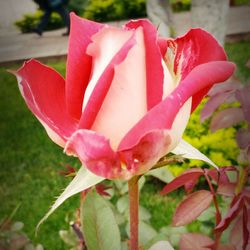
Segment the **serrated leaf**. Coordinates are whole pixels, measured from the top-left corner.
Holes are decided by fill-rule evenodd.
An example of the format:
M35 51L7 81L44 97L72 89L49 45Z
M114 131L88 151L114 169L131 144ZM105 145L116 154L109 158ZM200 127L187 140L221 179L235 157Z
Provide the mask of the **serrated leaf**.
M173 219L173 225L176 226L180 226L185 225L191 222L196 219L199 215L209 207L213 199L213 194L209 191L204 190L200 190L191 194L185 199L183 200L176 210Z
M225 100L235 94L231 92L224 92L215 95L209 98L209 99L206 103L201 111L200 116L201 122L203 122L211 116L215 111Z
M239 213L242 208L244 204L244 200L243 197L239 197L239 198L235 203L230 209L227 214L220 222L215 228L215 231L218 232L222 232L228 227L231 222Z
M244 115L242 109L237 107L232 107L234 108L229 108L221 111L216 114L213 118L211 122L210 127L211 131L214 132L222 128L227 128L237 124L245 120Z
M225 184L220 184L218 187L216 192L218 193L216 194L225 195L223 196L233 197L235 194L236 187L236 183L229 183Z
M243 248L243 239L244 235L243 230L243 225L244 221L247 223L248 230L250 231L250 223L244 220L243 216L242 212L241 215L237 217L231 230L229 238L232 245L234 245L237 250ZM248 212L248 217L250 217L250 209L248 209L247 214ZM250 249L250 243L249 241L248 246Z
M47 213L41 220L38 224L36 228L36 231L38 231L39 227L62 203L70 197L93 186L99 183L105 179L94 174L87 169L83 167L82 166L74 178L66 188L62 194L60 195Z
M104 198L99 195L94 191L90 191L87 195L81 209L81 223L84 236L88 250L117 250L121 249L121 242L119 229L115 219L115 217L110 207L107 203Z
M211 221L215 216L215 209L212 207L210 207L204 211L197 219L199 221L204 222Z
M208 237L201 234L195 233L186 233L182 235L181 238L179 245L180 250L209 250L212 248L208 246L210 246L214 244L214 241Z
M201 160L218 169L218 168L215 163L214 163L207 157L203 154L197 149L190 144L184 140L181 140L181 141L173 151L172 149L172 153L177 154L175 155L180 155L185 158L190 159Z
M186 171L177 177L164 187L162 191L161 192L162 195L165 195L182 186L183 186L189 182L194 181L196 181L200 176L204 174L203 170L198 168L194 168L196 169L191 169Z

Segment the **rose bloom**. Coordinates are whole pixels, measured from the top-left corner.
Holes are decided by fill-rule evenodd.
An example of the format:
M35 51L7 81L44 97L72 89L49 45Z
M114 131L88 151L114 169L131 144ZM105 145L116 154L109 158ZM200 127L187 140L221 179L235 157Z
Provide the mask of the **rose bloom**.
M223 82L231 76L234 70L234 64L228 62L224 50L210 34L201 29L192 29L183 36L173 39L158 37L156 28L147 20L130 21L121 28L112 27L106 24L102 24L79 18L75 14L71 14L71 27L67 63L66 80L54 70L34 60L27 61L16 73L21 93L28 107L43 125L51 139L63 148L66 153L76 155L88 170L98 176L110 179L129 179L135 175L141 175L154 166L160 158L177 148L191 113L195 109L209 89L216 83Z

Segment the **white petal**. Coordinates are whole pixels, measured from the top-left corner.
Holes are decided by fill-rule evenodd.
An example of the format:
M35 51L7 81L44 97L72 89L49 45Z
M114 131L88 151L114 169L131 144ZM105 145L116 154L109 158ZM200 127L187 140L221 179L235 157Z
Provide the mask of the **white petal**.
M115 27L105 26L102 30L97 33L91 38L93 42L88 46L87 50L87 54L91 56L93 61L91 78L87 88L84 96L84 100L82 109L83 111L85 107L98 80L104 71L107 66L115 55L132 35L133 31L127 31L116 28Z
M211 165L217 169L218 169L218 165L217 167L215 163L214 163L207 157L203 154L197 149L187 142L183 140L181 140L181 141L174 150L170 151L173 153L178 155L182 155L185 158L192 159L201 160Z
M112 84L93 125L91 129L110 138L110 142L113 149L115 150L126 133L144 116L147 111L146 84L146 75L145 52L144 37L142 28L138 28L136 31L136 44L129 52L125 60L120 64L116 66L114 78Z
M41 220L38 224L36 228L36 232L37 231L42 223L60 206L65 200L74 195L91 187L99 183L105 179L94 174L88 170L84 167L81 167L77 174L64 191L57 199L48 212Z

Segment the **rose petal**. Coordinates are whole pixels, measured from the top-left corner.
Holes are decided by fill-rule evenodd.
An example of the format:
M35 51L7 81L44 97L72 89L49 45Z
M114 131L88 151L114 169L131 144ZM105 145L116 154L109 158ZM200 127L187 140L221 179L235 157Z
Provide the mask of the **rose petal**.
M115 71L115 67L125 60L130 50L136 43L135 37L135 33L130 31L122 31L118 29L108 27L104 29L96 35L93 39L94 41L88 49L88 53L92 55L93 59L94 67L92 77L85 94L83 108L83 113L80 122L79 127L82 128L90 129L94 122L103 103L104 99L109 91L113 80ZM110 47L107 48L103 46L102 41L104 44L111 43ZM114 44L117 42L116 46ZM112 44L115 46L111 46ZM108 57L107 52L109 55Z
M123 137L136 123L139 120L144 116L147 111L146 86L146 82L145 51L143 31L142 28L138 28L135 32L136 43L129 52L125 60L115 67L113 80L109 90L102 104L97 116L91 129L101 134L110 139L111 146L115 150Z
M129 150L119 151L119 153L126 164L127 168L130 173L131 177L134 175L140 175L146 172L150 169L156 164L158 160L168 152L172 142L171 137L167 131L161 130L155 130L148 133L140 139L139 143Z
M76 128L76 123L67 113L65 103L65 81L57 72L46 66L34 60L30 60L23 65L19 70L14 73L17 77L21 93L26 103L29 108L39 120L45 128L49 136L54 142L63 147L67 138L69 138Z
M193 69L191 73L183 80L173 92L173 93L160 103L153 108L128 132L121 142L118 148L119 150L123 150L131 148L137 144L140 139L144 135L149 131L156 129L171 129L173 123L177 114L188 99L201 90L213 85L214 83L223 81L227 79L232 73L234 69L234 64L227 62L211 62L206 64L202 64ZM183 128L180 129L185 129L186 124L183 124Z
M217 42L213 36L204 30L198 28L189 30L184 36L182 36L177 38L173 41L176 43L176 52L174 64L174 70L177 75L180 74L181 79L185 79L185 78L190 72L193 68L201 64L214 61L224 61L227 59L223 47ZM192 111L193 112L204 96L205 96L212 86L207 86L209 87L203 89L198 92L193 96Z
M139 27L143 27L144 36L144 40L146 52L146 68L147 90L147 106L149 110L156 105L162 100L163 90L163 80L164 78L162 64L162 57L160 49L158 45L157 31L153 24L146 20L137 20L135 21L131 21L127 23L125 27L129 29L136 29Z
M224 61L227 59L223 48L216 40L211 34L206 31L199 28L190 29L186 34L175 39L174 41L176 44L176 51L174 69L176 74L179 66L181 71L180 70L181 75L181 79L183 79L190 73L192 69L200 64L202 64L213 61Z
M105 25L98 23L80 18L73 13L70 14L71 20L70 19L71 25L69 40L69 44L67 60L66 85L66 98L67 108L70 114L78 120L79 120L82 112L82 105L84 93L88 83L91 71L92 60L90 56L86 54L87 47L91 42L91 37L101 29Z
M65 150L68 153L75 152L83 164L92 172L96 174L105 178L110 179L121 177L126 178L126 176L122 176L123 174L122 169L120 161L118 154L114 152L110 146L109 140L103 136L89 130L84 130L82 129L75 132L67 143Z

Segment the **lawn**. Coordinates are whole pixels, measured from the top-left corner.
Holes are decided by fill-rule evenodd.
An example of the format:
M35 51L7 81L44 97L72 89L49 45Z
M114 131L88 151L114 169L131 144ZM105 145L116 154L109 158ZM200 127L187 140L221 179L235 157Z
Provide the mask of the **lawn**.
M0 68L0 75L1 88L0 95L0 128L1 134L0 147L1 151L0 156L0 197L1 201L0 210L0 221L7 216L19 205L21 205L14 216L13 220L18 221L22 221L25 225L24 230L33 241L42 243L46 250L68 249L60 239L58 233L59 229L68 229L68 223L64 220L67 217L71 218L77 207L80 199L77 195L64 203L42 226L37 237L34 234L35 227L40 219L42 218L56 197L66 186L70 180L58 174L58 173L65 165L69 164L75 167L79 167L80 165L77 159L64 155L61 148L50 141L41 125L26 107L18 89L15 77L6 71L6 68ZM157 228L169 224L175 206L180 199L182 192L176 192L168 197L162 197L157 193L163 185L152 180L146 184L142 191L141 198L141 202L152 214L152 225ZM246 63L250 58L250 42L239 42L234 44L228 44L225 46L230 60L235 61L238 67L236 74L242 81L250 83L250 70L246 67ZM65 61L58 61L56 62L49 62L49 65L56 69L64 75L65 69ZM17 69L20 65L16 65L11 68ZM192 229L193 230L197 227L194 222Z

